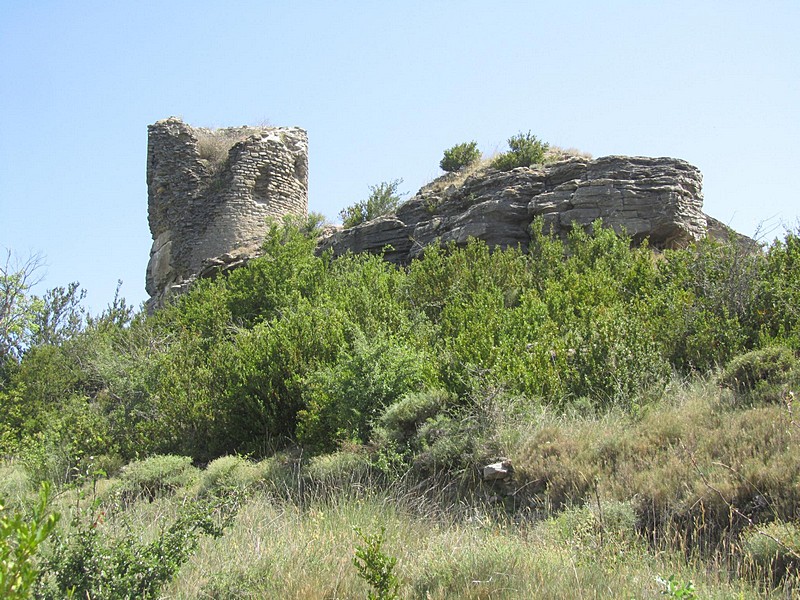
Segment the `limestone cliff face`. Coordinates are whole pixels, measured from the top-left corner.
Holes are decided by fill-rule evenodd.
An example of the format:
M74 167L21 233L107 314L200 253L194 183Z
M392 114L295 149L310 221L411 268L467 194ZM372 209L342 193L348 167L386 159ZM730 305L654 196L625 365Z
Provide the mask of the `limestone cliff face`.
M190 127L177 118L169 118L149 126L147 169L149 223L153 241L146 277L146 289L151 298L150 307L159 306L169 294L182 290L194 278L213 265L226 265L242 261L257 253L267 230L269 217L279 218L288 214L306 215L307 211L307 133L300 128L247 127L212 130Z
M530 226L534 218L541 217L547 230L564 236L574 225L589 226L598 218L617 231L626 231L636 242L648 238L652 246L662 248L682 246L707 234L707 219L702 210L702 176L698 169L679 159L612 156L593 160L577 156L548 166L522 167L506 172L488 169L476 173L461 181L458 174L441 177L423 188L396 212L352 228L331 230L321 241L320 250L332 249L335 256L348 252L382 252L389 261L405 263L420 255L425 246L433 242L465 244L469 237L481 238L491 246L526 246L530 240Z

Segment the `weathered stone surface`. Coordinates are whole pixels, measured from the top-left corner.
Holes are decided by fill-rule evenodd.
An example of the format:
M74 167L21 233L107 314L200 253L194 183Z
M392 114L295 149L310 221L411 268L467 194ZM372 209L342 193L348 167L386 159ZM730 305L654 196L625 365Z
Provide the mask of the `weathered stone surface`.
M397 263L406 260L411 249L412 243L408 227L397 216L389 215L371 220L359 226L347 229L336 227L328 230L328 237L323 235L323 239L341 239L346 245L345 249L337 253L337 255L349 250L354 253L369 252L384 252L387 259Z
M433 242L465 244L469 237L481 238L493 247L526 246L530 240L530 226L534 218L541 217L546 227L563 236L575 225L587 227L599 218L619 232L624 230L637 242L648 238L652 246L660 248L683 246L705 235L708 223L702 209L702 177L698 169L679 159L611 156L592 160L578 156L544 167L522 167L506 172L487 169L460 181L453 175L444 176L424 187L394 214L351 228L332 231L322 238L320 250L332 249L335 256L348 251L382 253L389 260L403 264L420 255L425 246Z
M419 256L430 243L464 245L471 236L486 241L491 247L528 246L532 221L540 217L546 229L563 236L575 226L590 227L598 218L617 231L626 231L637 243L647 238L654 248L680 247L704 236L733 237L742 244L749 240L702 213L702 176L697 168L680 159L612 156L595 159L572 155L551 165L519 168L504 173L487 167L474 172L449 174L429 183L395 212L352 228L326 227L320 239L318 251L330 250L337 256L349 251L379 253L392 262L404 264ZM150 225L153 241L145 286L151 297L149 308L160 306L168 295L184 291L196 277L210 277L242 265L258 254L268 227L268 218L307 214L307 132L298 128L247 127L216 130L193 128L174 117L149 126L147 175Z
M174 117L149 125L147 170L149 222L154 242L147 270L146 289L151 298L150 308L159 306L169 294L182 291L195 277L216 272L221 268L234 266L257 254L268 227L268 219L291 214L305 215L307 211L307 134L300 128L247 127L212 130L191 127Z

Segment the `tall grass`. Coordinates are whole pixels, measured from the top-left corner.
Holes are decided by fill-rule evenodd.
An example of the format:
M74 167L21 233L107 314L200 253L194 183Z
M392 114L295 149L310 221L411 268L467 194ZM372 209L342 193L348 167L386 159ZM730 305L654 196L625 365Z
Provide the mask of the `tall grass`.
M500 484L481 482L471 470L438 472L423 478L418 471L385 471L374 461L373 448L353 446L309 459L298 452L286 452L258 462L235 456L219 458L198 472L176 457L155 457L123 469L116 480L87 481L61 492L53 507L62 513L59 537L65 540L78 519L91 519L105 545L134 536L136 545L151 543L190 504L234 494L244 500L232 524L218 537L202 536L195 551L160 592L161 598L364 598L369 590L351 562L360 540L356 528L368 535L385 530L382 552L397 559L400 598L646 598L693 587L697 598L786 598L798 593L797 497L800 482L799 429L784 405L741 405L711 377L688 382L674 381L663 395L634 415L621 411L602 414L556 414L549 409L499 398L480 406L492 409L476 443L495 447L511 459L515 468L514 480ZM18 472L5 488L23 496L31 490ZM142 480L145 493L131 494L132 484ZM175 477L176 468L191 477Z
M721 543L750 525L780 519L797 519L800 496L800 429L794 426L787 408L779 404L756 405L744 410L734 410L732 396L707 379L687 384L674 384L667 392L667 399L649 406L635 416L612 413L601 416L568 418L543 415L519 437L508 454L515 462L517 476L531 502L547 503L556 508L582 502L598 493L615 500L635 502L640 530L653 540L678 527L694 537L693 542Z
M601 529L595 512L587 508L576 508L540 522L519 524L492 515L490 510L476 507L455 517L438 514L420 515L407 497L400 499L385 491L356 498L349 494L312 502L305 510L290 502L278 502L266 495L255 496L242 511L234 528L224 538L204 541L194 559L185 566L163 596L170 598L254 598L277 597L293 599L366 597L366 585L359 579L351 561L358 540L353 527L373 532L386 527L384 551L396 558L401 598L574 598L655 597L662 591L657 579L673 575L682 581L694 581L703 598L751 597L759 592L745 581L730 581L725 573L708 569L700 559L687 559L678 552L651 553L646 543L635 535L630 518Z
M776 573L776 565L794 565L794 556L769 535L794 528L769 522L796 519L798 479L798 429L781 405L737 407L730 394L709 378L688 382L674 381L662 397L635 417L621 412L595 416L558 416L541 408L510 418L497 417L497 427L489 433L515 463L512 502L498 501L481 482L467 495L463 483L441 475L420 481L411 475L389 480L365 463L364 453L340 452L285 470L280 487L267 479L242 510L234 527L223 538L203 540L197 554L181 571L165 595L171 598L365 598L367 590L350 562L358 539L353 528L375 533L385 526L385 551L396 558L401 598L566 598L655 597L665 591L671 577L674 588L693 586L698 598L791 597L799 584L792 570ZM275 462L266 471L277 474Z

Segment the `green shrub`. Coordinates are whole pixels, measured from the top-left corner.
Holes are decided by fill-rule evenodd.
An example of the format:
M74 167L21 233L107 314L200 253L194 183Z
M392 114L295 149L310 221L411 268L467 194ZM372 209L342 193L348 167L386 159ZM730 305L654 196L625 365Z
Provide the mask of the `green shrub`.
M476 444L478 440L478 432L474 430L469 420L444 414L439 414L421 424L417 434L412 441L414 467L422 473L427 474L465 466L473 457Z
M340 213L340 217L345 228L353 227L396 210L401 203L401 196L397 190L403 179L396 179L389 182L384 182L370 187L370 194L368 198L344 209Z
M158 455L128 464L120 473L120 484L116 491L127 500L132 500L138 498L152 499L173 493L178 489L189 485L197 476L198 470L192 466L190 457L170 455Z
M434 382L435 374L430 356L424 351L394 339L367 339L360 335L355 340L352 350L343 353L335 364L319 368L306 378L304 392L307 408L300 411L297 436L299 442L317 453L333 451L342 441L363 444L369 440L372 425L385 407L409 392L421 389Z
M585 505L568 507L558 515L547 520L544 524L545 533L554 536L556 543L569 545L591 553L603 552L620 554L632 548L638 541L636 528L637 524L636 514L631 503L605 499L598 501L587 500Z
M331 265L325 288L320 297L320 302L325 304L325 311L329 314L334 311L341 327L352 337L354 331L360 331L366 337L394 335L399 339L408 339L413 317L403 294L404 271L378 256L366 253L337 258ZM418 327L414 333L425 328L423 323L413 323Z
M493 167L502 171L507 171L519 167L526 167L531 165L544 163L545 158L545 154L550 145L541 141L529 131L528 133L520 133L508 139L509 151L496 157L492 163Z
M45 429L24 437L17 453L20 462L25 468L32 482L51 481L57 483L69 483L88 470L94 470L93 463L99 468L111 467L119 463L114 447L115 439L109 430L107 418L96 404L83 397L76 396L64 400L59 410L52 409L46 413L51 418Z
M200 482L200 494L226 494L236 490L242 491L248 489L261 479L261 474L256 464L240 456L228 455L216 459L207 465L206 469L202 472Z
M764 256L758 249L731 241L721 241L707 237L682 250L668 250L663 253L665 260L657 262L659 274L652 304L659 317L659 337L668 357L675 367L685 372L710 370L724 364L736 355L758 346L762 341L758 294L762 284Z
M211 456L236 452L265 456L284 445L295 434L299 411L305 407L309 392L303 382L312 374L331 365L346 343L343 330L344 319L324 305L314 305L308 300L302 299L294 310L288 310L285 316L266 323L260 323L251 329L240 329L224 355L220 355L212 366L213 384L221 389L213 403L215 433Z
M371 589L368 593L368 600L397 600L398 596L399 580L393 572L397 559L386 554L382 548L386 528L381 528L381 533L372 535L363 533L361 529L355 527L355 531L361 542L356 548L353 563L357 570L360 577L370 585Z
M766 334L777 343L800 351L800 225L793 231L788 231L783 240L775 240L766 253L764 270L760 274L759 296L754 311L761 333Z
M682 581L676 578L674 574L667 578L657 577L656 580L662 587L661 595L671 598L681 600L697 600L698 597L695 591L695 587L693 581Z
M404 444L415 435L422 424L442 411L454 400L452 394L442 389L434 389L407 393L396 402L388 406L378 420L381 438Z
M183 506L180 515L169 525L161 528L155 539L149 542L141 540L141 533L126 526L122 536L114 537L106 535L102 514L77 515L72 531L57 538L37 595L47 600L68 597L102 600L132 600L157 598L161 587L170 580L194 551L201 535L220 537L239 509L239 497L233 496L221 500L192 502Z
M519 414L513 400L499 390L475 390L472 395L461 399L443 389L429 389L424 391L409 393L387 408L377 421L373 438L378 451L375 462L380 469L391 472L393 466L409 465L422 474L432 474L452 469L474 468L478 462L500 453L503 420Z
M444 151L443 159L440 162L440 168L447 172L455 172L478 161L482 157L475 141L471 141L456 145Z
M800 374L800 362L792 350L784 347L769 347L752 351L732 359L725 367L720 376L720 384L745 398L756 401L780 401L787 383L796 379Z
M30 597L30 592L39 574L39 568L36 561L39 547L51 533L59 519L59 514L47 511L50 498L50 485L42 482L38 500L29 519L20 512L12 513L5 508L0 497L0 598L11 600L23 600Z
M70 469L69 478L81 471L87 464L94 461L94 457L102 455L109 457L117 453L116 445L108 417L98 403L89 398L81 396L72 396L61 403L57 410L53 410L50 422L44 432L53 442L53 452L61 455L63 461Z
M281 222L272 222L262 247L263 256L249 262L246 267L233 271L226 281L227 295L226 301L230 314L230 318L234 323L249 326L262 321L268 321L292 309L300 298L313 296L324 279L326 263L314 253L316 243L312 229L316 228L309 215L309 221L306 225L298 218L288 218ZM221 325L228 326L229 322Z
M297 488L300 477L301 465L300 454L284 451L275 454L255 464L256 470L264 488L277 496L282 497L288 492Z
M314 211L309 211L305 217L295 217L291 216L284 218L288 225L295 224L299 229L301 233L311 238L316 239L324 228L331 223L324 214Z
M800 566L800 528L797 523L780 521L776 521L765 526L754 526L743 535L742 542L745 557L756 570L754 575L761 576L768 574L778 580L790 574L797 573Z
M634 508L631 501L601 500L599 504L591 502L590 507L604 536L614 538L621 541L635 542L637 534L637 521Z
M326 489L347 489L352 485L366 480L370 471L370 463L365 453L346 450L313 457L305 468L304 474L310 482Z

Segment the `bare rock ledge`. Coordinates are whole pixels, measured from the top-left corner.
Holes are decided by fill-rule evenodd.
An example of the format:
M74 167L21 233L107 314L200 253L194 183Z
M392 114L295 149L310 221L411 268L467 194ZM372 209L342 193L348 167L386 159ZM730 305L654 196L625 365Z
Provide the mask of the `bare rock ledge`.
M492 247L527 246L530 240L530 227L534 218L541 217L547 230L563 236L575 225L587 227L599 218L618 232L625 231L636 243L648 238L651 246L658 248L679 248L708 234L708 219L702 210L702 176L699 170L682 159L610 156L594 160L575 157L548 166L522 167L507 172L485 169L458 182L458 174L444 176L425 186L396 212L349 229L331 228L320 242L320 250L332 249L335 256L349 251L383 253L387 260L403 264L420 255L425 246L434 242L464 244L471 236L483 240Z

